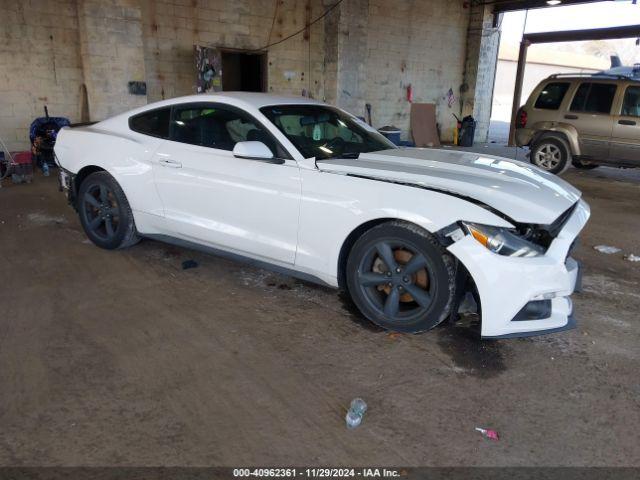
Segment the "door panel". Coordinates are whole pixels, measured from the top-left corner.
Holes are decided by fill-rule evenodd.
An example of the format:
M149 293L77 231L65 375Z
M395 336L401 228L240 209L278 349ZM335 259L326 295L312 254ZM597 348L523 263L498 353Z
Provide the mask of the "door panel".
M169 136L157 149L154 156L154 180L163 203L168 233L189 240L207 244L237 253L286 264L294 263L296 250L299 207L301 195L301 182L297 162L286 159L287 154L264 126L245 111L229 105L205 102L176 105L172 108ZM279 158L285 158L284 163L269 163L257 160L236 158L232 153L235 143L248 140L261 141Z
M636 86L630 86L626 88L620 112L614 116L614 120L611 147L611 157L613 162L620 161L640 166L640 87Z
M616 85L603 83L583 82L577 89L570 107L570 111L566 112L562 121L572 125L578 130L581 155L604 160L608 158L610 150L610 144L613 126L613 120L610 114L616 91Z
M155 181L164 205L167 227L173 235L219 247L236 252L292 264L295 258L301 185L299 171L295 161L288 160L283 164L275 164L233 157L232 152L165 140L156 153L154 159Z

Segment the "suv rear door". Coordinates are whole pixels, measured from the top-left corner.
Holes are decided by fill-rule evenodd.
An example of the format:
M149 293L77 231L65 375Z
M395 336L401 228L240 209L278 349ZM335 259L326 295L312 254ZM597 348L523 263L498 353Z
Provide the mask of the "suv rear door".
M612 161L640 166L640 85L628 85L625 89L622 101L614 116L613 132L611 144L611 157Z
M563 121L574 126L578 132L581 156L604 160L609 158L610 144L613 126L613 119L611 112L617 89L617 84L604 82L586 81L580 83L576 89L568 111L564 115Z

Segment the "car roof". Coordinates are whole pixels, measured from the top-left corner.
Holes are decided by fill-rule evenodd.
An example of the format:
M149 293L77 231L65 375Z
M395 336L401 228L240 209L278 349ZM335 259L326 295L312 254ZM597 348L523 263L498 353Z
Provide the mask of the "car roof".
M214 102L227 103L233 105L241 105L245 107L252 107L258 109L266 106L288 104L324 104L323 102L300 96L253 92L233 92L217 92L177 97L161 101L148 104L137 111L144 111L165 106L176 105L184 103L201 102Z
M640 78L611 73L607 71L601 71L603 72L587 73L563 73L553 74L542 81L553 80L562 80L571 81L582 80L586 81L590 80L595 81L602 81L639 82Z
M213 102L217 102L226 104L247 110L256 110L266 106L279 105L326 105L324 102L300 96L254 92L215 92L177 97L148 104L119 114L99 122L100 127L110 129L118 129L123 125L128 124L129 117L159 108L189 103Z

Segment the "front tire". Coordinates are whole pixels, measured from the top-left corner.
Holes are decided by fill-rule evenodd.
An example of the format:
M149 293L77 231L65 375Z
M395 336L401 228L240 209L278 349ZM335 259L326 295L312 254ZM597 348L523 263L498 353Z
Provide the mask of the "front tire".
M348 291L355 304L365 317L385 329L402 332L415 333L433 328L450 315L455 293L455 260L429 233L414 225L400 221L393 221L376 226L357 239L349 255L346 268L346 278Z
M139 241L131 208L125 195L117 181L106 171L101 171L89 175L80 186L77 199L77 205L81 224L86 234L91 241L98 246L105 249L116 249L129 247Z
M531 162L538 167L551 173L558 174L562 172L568 167L570 154L568 147L565 142L558 138L550 137L543 137L532 146L530 156Z

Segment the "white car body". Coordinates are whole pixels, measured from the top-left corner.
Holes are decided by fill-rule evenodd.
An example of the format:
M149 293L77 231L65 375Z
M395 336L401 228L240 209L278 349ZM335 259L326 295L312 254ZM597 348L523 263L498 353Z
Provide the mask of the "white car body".
M384 219L398 219L410 222L434 234L459 221L512 228L514 222L542 225L552 224L565 212L572 211L544 255L533 258L513 258L490 252L470 235L457 233L447 248L467 269L477 288L482 306L482 337L501 337L552 332L573 326L571 298L578 279L578 264L568 256L571 246L591 214L579 191L564 181L529 164L496 157L447 150L402 148L364 154L356 159L318 160L304 157L287 138L259 109L264 106L279 105L322 104L308 99L244 93L223 93L185 97L155 103L87 127L65 128L59 134L55 150L62 171L75 176L85 168L99 167L114 176L129 200L138 232L143 236L177 239L267 264L338 288L341 250L347 238L361 226ZM266 127L292 157L279 164L236 158L231 151L176 142L131 131L128 121L132 115L165 106L194 102L224 104L242 109ZM552 315L542 320L513 321L514 317L530 300L552 299Z

